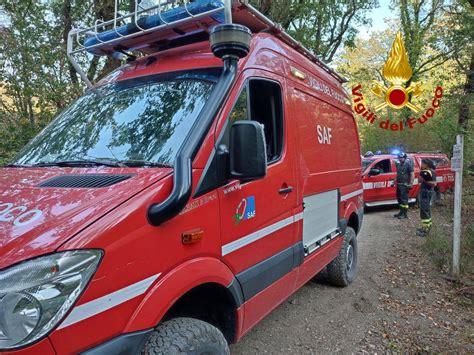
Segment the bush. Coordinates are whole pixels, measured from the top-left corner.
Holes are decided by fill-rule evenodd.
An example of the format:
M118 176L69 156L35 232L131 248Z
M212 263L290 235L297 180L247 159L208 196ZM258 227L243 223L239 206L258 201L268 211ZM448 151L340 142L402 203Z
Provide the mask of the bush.
M428 254L436 267L440 271L447 274L451 272L452 264L452 241L453 227L452 223L453 213L453 205L448 203L444 206L436 206L433 211L434 215L434 223L433 228L429 236L427 237L423 246L423 250ZM463 197L461 233L460 272L463 277L474 279L474 196L474 177L468 175L464 177L463 186Z

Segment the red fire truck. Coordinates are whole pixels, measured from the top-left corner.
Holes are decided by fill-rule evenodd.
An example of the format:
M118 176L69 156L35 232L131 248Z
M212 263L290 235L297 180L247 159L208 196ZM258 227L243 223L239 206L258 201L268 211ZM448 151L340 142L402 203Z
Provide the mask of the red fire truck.
M129 62L93 86L31 141L0 174L0 350L12 354L110 354L229 353L228 345L238 340L264 317L326 266L330 282L345 287L355 279L357 268L357 234L362 226L363 206L358 133L349 102L338 75L245 1L220 2L200 0L182 5L170 1L144 10L139 4L130 15L116 15L113 20L69 33L68 55L79 73L88 81L74 55L82 53L127 57ZM136 59L136 51L145 55Z
M393 154L381 154L377 155L365 156L362 160L364 199L365 206L369 207L383 205L397 204L396 193L396 175L398 160L398 156ZM445 154L439 153L429 153L420 152L416 153L407 153L409 163L413 165L414 171L414 182L413 187L409 192L409 202L413 203L417 201L420 188L418 178L421 164L421 160L427 158L432 160L436 164L437 186L437 192L442 193L453 189L454 185L454 174L450 167L449 160Z

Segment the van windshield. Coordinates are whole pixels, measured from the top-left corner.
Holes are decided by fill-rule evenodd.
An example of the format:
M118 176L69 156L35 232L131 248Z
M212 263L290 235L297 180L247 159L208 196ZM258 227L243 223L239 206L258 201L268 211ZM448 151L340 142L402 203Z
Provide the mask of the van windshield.
M99 162L108 162L108 166L145 166L172 165L177 154L191 128L209 97L218 75L217 71L208 70L204 73L201 71L161 75L145 78L131 79L106 85L92 90L79 99L63 112L18 154L12 165L31 166L48 166L62 163Z

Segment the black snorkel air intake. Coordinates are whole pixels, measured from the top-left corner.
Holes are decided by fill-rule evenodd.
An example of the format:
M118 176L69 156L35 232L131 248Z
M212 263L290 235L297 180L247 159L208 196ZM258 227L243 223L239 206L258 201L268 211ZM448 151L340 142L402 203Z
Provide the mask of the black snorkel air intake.
M148 220L151 225L158 226L179 214L191 197L192 189L192 162L217 114L236 79L238 61L247 55L250 48L251 32L247 27L236 24L223 24L214 27L210 33L210 44L214 55L222 59L224 63L223 71L219 80L213 90L208 103L202 110L177 155L175 160L172 192L163 202L150 205L148 211Z

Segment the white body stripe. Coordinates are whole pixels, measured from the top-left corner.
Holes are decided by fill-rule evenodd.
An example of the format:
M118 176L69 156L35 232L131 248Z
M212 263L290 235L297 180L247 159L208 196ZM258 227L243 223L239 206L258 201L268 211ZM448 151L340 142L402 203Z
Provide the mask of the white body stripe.
M346 200L359 195L363 193L363 189L358 189L360 190L357 190L348 194L344 195L341 196L341 201L345 201ZM365 186L364 187L365 189Z
M443 177L441 176L437 176L436 178L436 182L443 182Z
M58 329L64 328L112 308L136 297L143 294L148 288L161 274L160 273L131 285L81 305L74 308L68 316L60 325Z
M398 204L398 201L396 200L387 200L383 201L367 202L364 204L368 207L372 207L376 206L387 205ZM409 203L412 203L416 201L416 198L409 198Z
M227 255L258 240L267 236L277 231L302 219L303 219L303 214L302 212L293 216L286 218L275 223L243 237L236 240L227 244L223 245L221 251L223 256ZM363 189L359 189L348 194L341 196L341 202L351 198L359 195L363 193Z
M229 254L239 249L275 232L302 219L303 217L303 213L298 213L297 215L291 216L259 230L232 242L227 244L222 247L222 256Z

